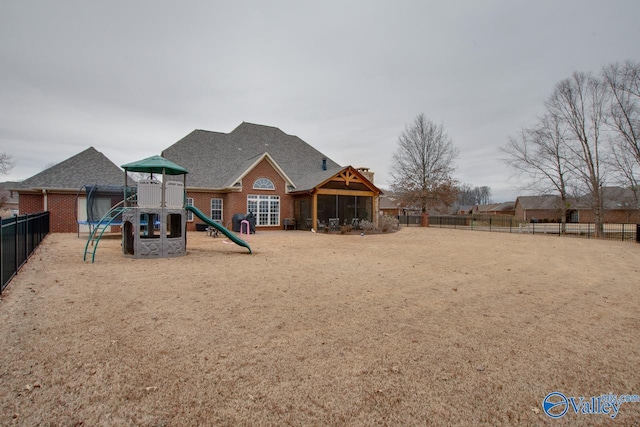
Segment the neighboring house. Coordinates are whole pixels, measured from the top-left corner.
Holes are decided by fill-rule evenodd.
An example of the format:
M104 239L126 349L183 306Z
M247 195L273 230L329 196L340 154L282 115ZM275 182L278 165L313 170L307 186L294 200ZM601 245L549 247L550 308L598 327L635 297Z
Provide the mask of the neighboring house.
M350 166L341 166L296 136L289 135L277 128L243 122L229 134L200 130L195 130L162 152L161 156L187 169L187 202L226 226L231 226L233 215L251 213L255 215L257 229L281 229L294 220L297 228L304 229L327 227L330 219L341 224L352 224L354 219L361 220L377 221L378 197L382 192L372 183L373 175L367 168L356 169ZM188 230L196 229L193 218L189 217Z
M20 214L25 214L46 211L50 211L50 231L55 232L78 232L78 220L83 220L83 214L86 215L86 198L84 186L94 184L123 187L124 172L105 156L94 148L90 147L82 152L39 173L15 185L12 189L19 193L19 208ZM110 199L104 201L105 206L112 206L114 201Z
M631 189L618 187L602 187L602 196L604 208L604 223L640 223L640 205L634 193ZM594 222L594 216L593 211L590 206L591 196L584 196L579 198L573 203L570 204L570 215L573 222L590 223Z
M383 194L379 196L379 215L389 215L395 217L401 215L405 215L405 210L402 206L401 202L398 198L391 194Z
M500 215L515 215L515 202L510 201L508 202L499 203L495 203L484 205L478 205L474 212L479 214Z
M632 190L618 187L602 187L602 193L604 208L604 223L640 223L640 207ZM561 212L561 200L559 195L543 195L539 196L521 196L517 198L515 205L515 217L522 221L547 221L560 222ZM566 221L572 223L594 223L594 214L590 204L590 196L583 196L576 198L570 198L567 202Z
M525 221L529 222L534 221L547 221L560 222L561 204L560 196L554 195L541 195L537 196L521 196L517 197L514 210L516 218L521 221Z
M466 215L474 213L477 209L477 205L465 205L457 204L452 207L452 209L451 214L456 215Z
M8 182L10 181L0 183L0 217L5 217L12 216L18 214L19 210L19 200L18 193L10 189L17 187L16 186L20 184L17 182Z

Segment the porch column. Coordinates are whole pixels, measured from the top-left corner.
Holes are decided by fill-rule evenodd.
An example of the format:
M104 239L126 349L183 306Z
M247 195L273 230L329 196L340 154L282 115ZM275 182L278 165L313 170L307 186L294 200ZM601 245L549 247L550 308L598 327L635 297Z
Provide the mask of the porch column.
M316 230L317 232L317 223L318 219L317 210L318 203L317 202L317 196L318 196L317 192L314 192L312 198L312 228Z

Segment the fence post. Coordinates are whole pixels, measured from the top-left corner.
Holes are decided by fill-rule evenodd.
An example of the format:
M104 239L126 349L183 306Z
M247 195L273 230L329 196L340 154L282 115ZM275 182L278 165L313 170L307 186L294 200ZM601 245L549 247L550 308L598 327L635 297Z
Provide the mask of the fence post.
M0 295L2 294L4 277L4 261L3 263L4 258L2 249L3 247L3 243L2 234L3 236L2 227L2 217L0 217Z
M18 216L14 216L14 223L15 231L14 235L15 243L14 247L15 257L15 261L16 269L17 271L18 259L19 261L18 252Z
M492 227L492 219L490 216L489 221L489 230L491 233Z
M623 222L622 227L622 241L624 241L625 225Z
M425 213L427 212L423 213L422 212L421 221L421 227L429 227L429 213Z
M25 231L24 246L25 246L24 251L24 258L25 262L28 257L29 253L29 224L30 226L29 214L26 215L25 227Z
M640 224L637 224L636 227L636 242L639 243L640 243Z

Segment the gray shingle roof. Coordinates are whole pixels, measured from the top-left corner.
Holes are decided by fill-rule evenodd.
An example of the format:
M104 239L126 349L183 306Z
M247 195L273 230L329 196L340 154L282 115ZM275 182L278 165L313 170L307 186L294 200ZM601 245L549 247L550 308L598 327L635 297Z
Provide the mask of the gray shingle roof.
M222 189L232 187L239 178L261 155L268 153L288 177L292 180L298 191L309 185L311 176L320 178L308 188L321 181L331 171L342 167L296 136L289 135L277 128L243 122L229 134L200 130L195 130L162 152L162 156L186 168L190 172L187 178L187 186L191 188ZM327 158L327 171L322 170L322 158Z
M602 193L604 209L610 210L631 209L638 208L634 193L631 189L616 187L602 187ZM523 209L530 209L543 210L558 209L560 206L560 196L556 195L542 195L540 196L520 196L517 200L521 205ZM568 197L569 209L592 209L591 202L592 199L590 195L586 195L578 197Z
M521 207L526 210L547 210L558 209L560 205L560 197L556 195L542 195L538 196L519 196L516 201L516 203L520 203Z
M91 147L21 182L18 189L79 189L86 184L96 184L105 185L122 186L125 172L100 152L93 147Z
M604 209L611 210L635 209L640 208L634 194L633 190L628 188L616 187L602 187L602 197ZM590 208L592 199L591 195L586 195L581 197L576 201L580 208Z

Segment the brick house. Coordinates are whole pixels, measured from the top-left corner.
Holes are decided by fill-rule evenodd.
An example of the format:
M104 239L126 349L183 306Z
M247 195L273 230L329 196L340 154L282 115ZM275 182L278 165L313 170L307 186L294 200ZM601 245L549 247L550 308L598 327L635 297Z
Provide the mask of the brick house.
M602 187L602 194L604 209L604 223L640 223L640 208L632 190L619 187ZM517 198L515 205L515 217L522 221L529 221L536 220L541 221L560 222L561 210L561 200L559 195L543 195L539 196L521 196ZM569 198L566 219L568 223L594 223L594 215L589 200L589 195L576 198Z
M521 221L549 221L558 222L560 218L560 197L556 195L540 195L538 196L519 196L516 200L514 210L516 218Z
M379 196L379 213L382 215L397 216L405 214L406 209L404 209L402 204L398 197L397 197L392 194L385 194Z
M351 224L360 220L377 221L378 197L382 192L373 184L373 174L366 169L339 165L296 136L287 135L278 128L247 123L243 123L228 134L201 130L195 130L161 152L163 157L189 170L186 180L186 201L226 227L231 229L233 214L253 212L257 220L256 229L284 229L286 224L301 229L328 227L330 221ZM20 214L49 210L51 214L51 231L56 232L76 232L86 210L86 185L93 184L123 188L124 171L91 146L86 150L24 181L18 185ZM199 220L188 212L187 230L196 230ZM115 196L113 200L103 200L108 208L123 199Z
M286 224L294 224L299 229L320 229L329 226L330 220L348 224L361 220L377 221L378 197L381 192L373 183L373 174L365 168L342 167L298 137L286 134L278 128L244 122L228 134L201 130L195 130L162 152L163 157L187 169L187 202L230 229L233 214L255 213L257 229L284 229ZM198 221L189 215L187 229L194 230Z
M18 193L20 215L45 211L50 211L50 231L55 232L78 232L78 220L83 220L83 213L86 213L86 197L85 186L89 184L98 184L122 187L124 179L123 171L93 146L15 185L12 189ZM104 205L115 204L113 200L106 200Z

